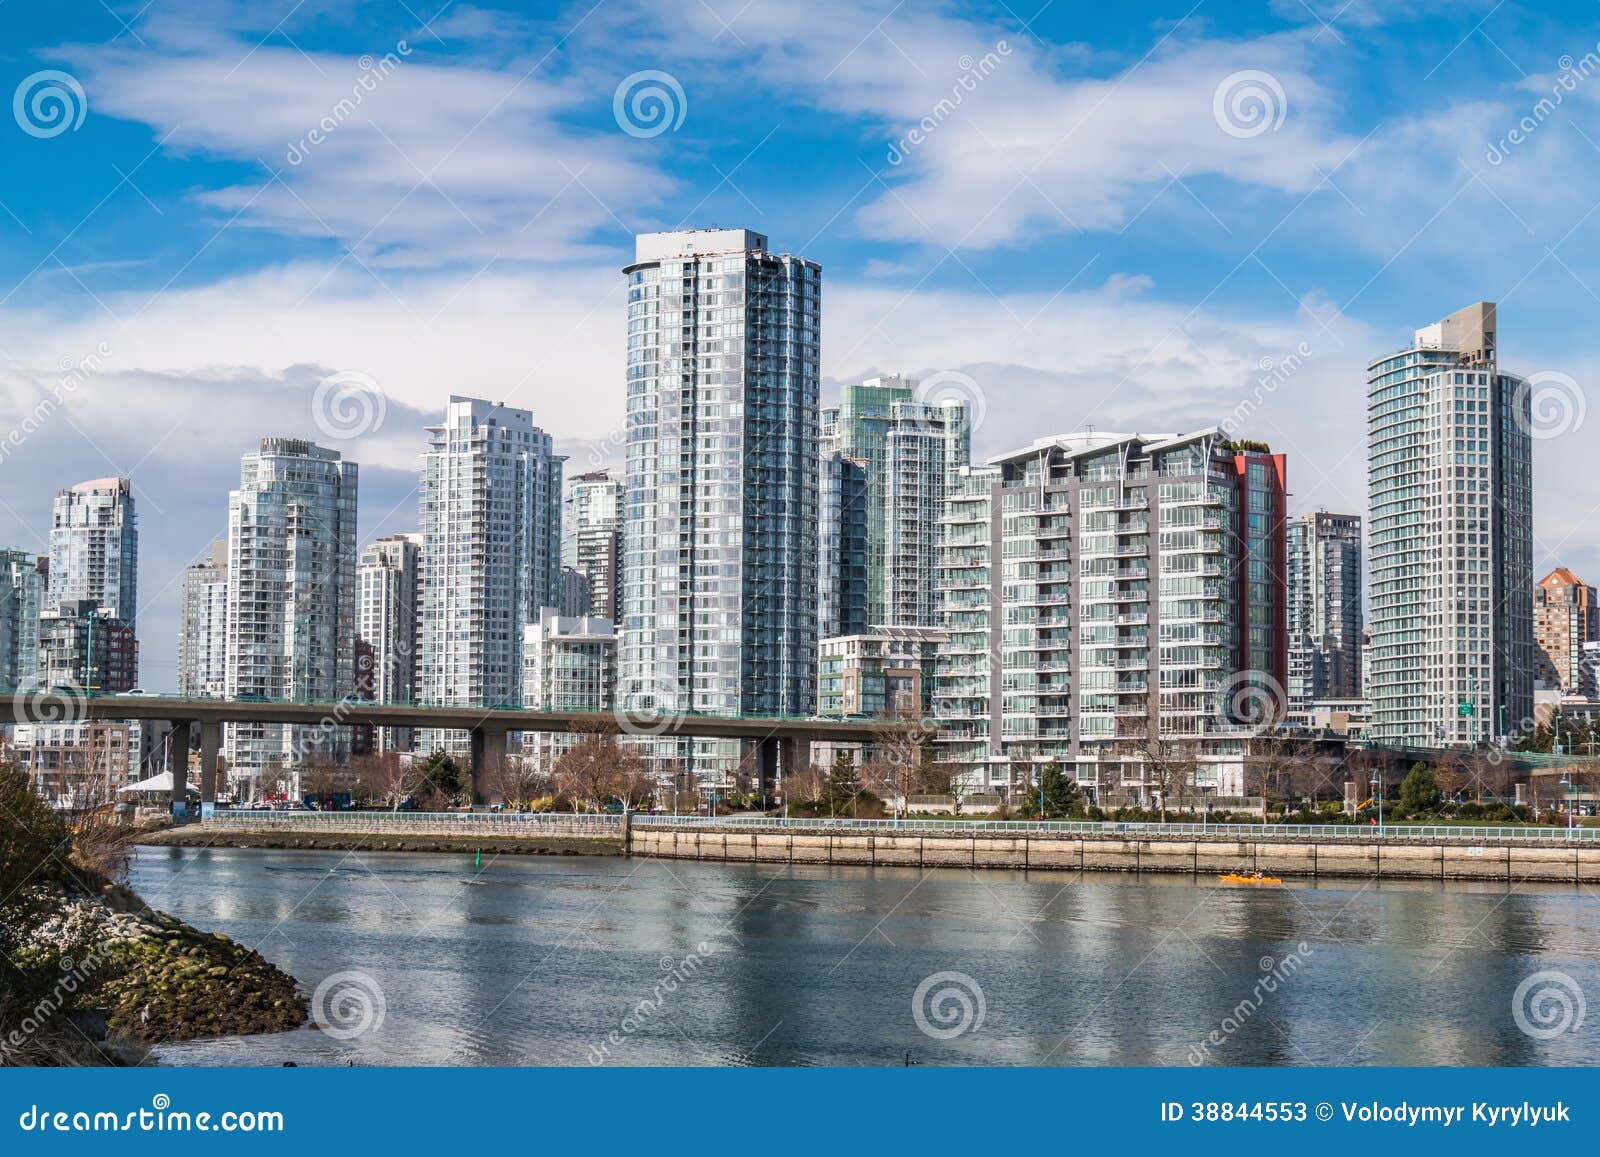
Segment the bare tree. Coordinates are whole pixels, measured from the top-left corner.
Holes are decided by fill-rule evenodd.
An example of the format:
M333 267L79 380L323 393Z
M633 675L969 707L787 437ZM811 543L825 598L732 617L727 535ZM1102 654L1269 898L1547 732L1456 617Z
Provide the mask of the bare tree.
M618 771L621 755L614 732L591 721L581 721L573 726L572 733L577 737L575 744L556 761L554 775L561 788L578 803L588 805L597 812L619 791Z
M405 759L397 752L385 752L366 758L358 767L357 773L361 788L370 800L388 806L391 811L397 811L404 802L421 791L426 781L426 769L422 761Z
M507 756L489 771L488 786L490 792L499 796L507 808L517 811L526 811L533 801L541 796L551 794L551 776L542 771L535 761L524 756Z
M1198 749L1193 741L1163 734L1158 701L1153 693L1146 699L1144 710L1137 715L1125 716L1120 719L1118 749L1141 765L1146 789L1159 793L1161 822L1166 823L1169 797L1185 791L1193 784L1198 767Z

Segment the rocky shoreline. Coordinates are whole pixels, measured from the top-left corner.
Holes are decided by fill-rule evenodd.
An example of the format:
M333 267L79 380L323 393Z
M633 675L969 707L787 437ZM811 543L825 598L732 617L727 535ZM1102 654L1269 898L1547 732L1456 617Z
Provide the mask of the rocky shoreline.
M58 1010L93 1042L102 1015L106 1041L145 1046L204 1037L275 1032L293 1029L307 1021L308 1005L291 977L260 955L220 933L205 933L149 906L131 891L115 884L104 886L98 895L66 893L52 897L51 911L16 954L16 965L27 970L55 970L54 988L35 1011L41 1023Z

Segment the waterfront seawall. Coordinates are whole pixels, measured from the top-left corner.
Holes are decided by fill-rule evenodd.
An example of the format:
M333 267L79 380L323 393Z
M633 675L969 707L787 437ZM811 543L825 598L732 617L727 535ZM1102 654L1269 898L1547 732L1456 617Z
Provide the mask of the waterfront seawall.
M1501 842L1481 844L1342 838L1336 841L1292 838L1172 835L1075 835L972 832L854 834L822 830L741 831L735 826L685 830L636 820L630 835L631 855L734 862L785 863L1071 871L1150 872L1211 876L1231 872L1260 872L1272 876L1310 878L1387 878L1600 884L1600 846Z
M798 821L760 826L747 822L690 822L663 817L581 816L447 813L437 815L378 813L233 813L152 834L140 842L156 845L458 853L627 855L673 859L754 863L1183 874L1198 876L1257 871L1279 877L1542 882L1577 885L1600 883L1600 839L1565 840L1551 830L1485 829L1484 834L1435 828L1423 836L1392 829L1383 836L1353 828L1288 830L1237 825L1218 832L1100 829L1071 831L941 826L920 829Z

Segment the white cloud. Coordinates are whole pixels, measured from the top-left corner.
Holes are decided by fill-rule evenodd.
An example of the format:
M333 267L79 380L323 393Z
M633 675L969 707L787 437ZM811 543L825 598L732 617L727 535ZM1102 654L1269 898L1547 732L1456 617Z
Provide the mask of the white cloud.
M613 213L636 214L670 191L673 183L654 168L649 149L620 132L578 130L562 122L592 91L531 66L481 67L453 58L430 57L426 39L376 45L369 56L304 53L285 47L211 35L177 49L161 41L154 50L118 45L77 50L75 60L97 113L149 123L170 152L187 150L260 164L264 176L202 194L223 220L338 241L364 263L435 265L502 258L556 261L594 254L588 243L595 231L634 226Z
M1236 42L1194 39L1184 30L1160 41L1147 57L1107 68L1084 48L1045 50L1027 34L924 11L897 10L888 16L852 3L791 4L760 0L743 8L730 34L714 39L720 20L707 9L671 13L674 52L721 52L731 65L818 106L864 120L884 144L870 151L870 162L887 184L861 209L856 222L869 236L963 248L1022 244L1038 232L1112 230L1124 225L1146 199L1150 186L1211 175L1281 192L1307 193L1355 144L1332 126L1338 102L1314 77L1315 50L1307 31ZM1266 115L1277 126L1258 135L1229 134L1214 116L1214 97L1223 80L1243 71L1269 74Z

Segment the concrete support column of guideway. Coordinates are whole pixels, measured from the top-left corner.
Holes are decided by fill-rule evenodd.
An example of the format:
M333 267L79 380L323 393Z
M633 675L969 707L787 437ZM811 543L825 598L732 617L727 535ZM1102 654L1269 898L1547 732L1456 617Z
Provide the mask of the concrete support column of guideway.
M189 721L176 721L172 723L167 750L167 769L171 775L171 813L177 815L186 801L188 761L192 726Z
M214 803L216 799L218 760L222 739L222 724L214 723L200 723L199 732L200 772L200 789L202 803Z
M780 775L785 780L793 779L806 770L810 762L810 739L801 737L781 737L769 736L760 740L757 764L760 776L760 792L763 802L770 800L779 782Z
M476 805L487 802L487 793L496 774L503 768L508 748L508 733L506 729L479 726L470 729L470 780L471 802Z

